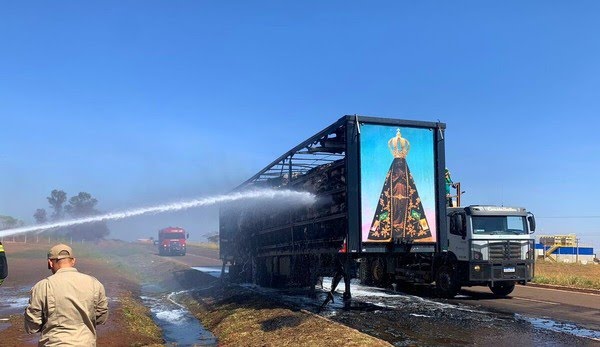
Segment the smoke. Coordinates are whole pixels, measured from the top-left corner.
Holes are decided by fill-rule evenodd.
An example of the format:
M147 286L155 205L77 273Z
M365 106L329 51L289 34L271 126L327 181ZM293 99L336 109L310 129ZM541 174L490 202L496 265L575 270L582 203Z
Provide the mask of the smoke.
M138 216L184 210L192 208L232 202L250 199L259 200L279 200L301 204L311 204L316 201L316 197L311 193L286 190L265 189L237 192L228 194L190 200L147 207L136 208L118 212L113 212L105 214L58 222L17 228L0 231L0 237L10 236L18 234L37 231L38 232L51 229L71 226L89 223L113 220L118 220Z

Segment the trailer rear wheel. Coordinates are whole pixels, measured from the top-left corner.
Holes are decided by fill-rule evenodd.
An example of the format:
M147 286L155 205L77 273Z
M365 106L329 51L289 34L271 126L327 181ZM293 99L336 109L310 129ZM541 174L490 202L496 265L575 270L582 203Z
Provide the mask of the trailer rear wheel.
M387 287L391 284L390 277L387 272L385 259L381 258L376 258L373 262L371 268L372 281L374 285L383 288Z
M369 259L365 259L359 263L359 278L361 282L361 284L366 285L368 286L373 284L373 282L371 270L371 260Z
M457 294L460 289L460 286L457 279L456 274L452 267L447 265L442 265L439 269L436 275L436 287L438 295L442 297L449 298L453 298Z
M493 286L492 286L490 282L489 287L490 289L495 295L500 296L506 296L510 294L514 290L515 286L515 282L511 281L507 281L505 282L495 282Z

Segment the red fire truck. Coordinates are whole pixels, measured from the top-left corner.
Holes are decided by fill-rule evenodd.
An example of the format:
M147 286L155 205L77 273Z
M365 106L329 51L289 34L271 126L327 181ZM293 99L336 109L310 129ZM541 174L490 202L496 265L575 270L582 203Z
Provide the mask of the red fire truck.
M183 228L177 227L168 227L163 229L159 230L158 235L158 241L159 255L186 255L186 240L189 236Z

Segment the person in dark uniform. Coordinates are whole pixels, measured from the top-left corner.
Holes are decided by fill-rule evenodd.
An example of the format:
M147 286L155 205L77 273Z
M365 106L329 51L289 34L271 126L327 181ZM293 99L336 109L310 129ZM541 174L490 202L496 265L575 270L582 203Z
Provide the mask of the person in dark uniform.
M8 275L8 266L6 258L4 249L2 244L0 241L0 284L1 286L4 280Z

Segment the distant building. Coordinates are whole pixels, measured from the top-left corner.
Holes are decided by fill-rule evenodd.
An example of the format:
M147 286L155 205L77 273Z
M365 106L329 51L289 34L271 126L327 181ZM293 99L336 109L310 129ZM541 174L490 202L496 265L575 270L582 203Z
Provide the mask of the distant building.
M535 245L536 254L536 258L557 262L574 263L578 262L584 264L593 263L596 258L593 247L589 247L584 245L580 245L578 240L575 234L569 234L567 235L542 235L538 238L540 242Z

